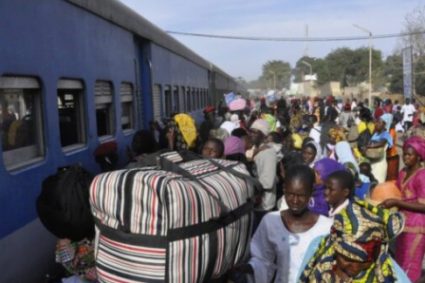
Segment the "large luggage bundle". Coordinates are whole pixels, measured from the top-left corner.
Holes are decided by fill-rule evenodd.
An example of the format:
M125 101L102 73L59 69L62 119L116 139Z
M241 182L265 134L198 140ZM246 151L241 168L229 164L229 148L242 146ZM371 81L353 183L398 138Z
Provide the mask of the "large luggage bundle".
M203 159L183 162L181 156L172 153L161 156L160 162L161 166L117 171L98 175L91 184L90 195L93 214L100 233L96 261L99 282L207 282L211 279L219 277L234 266L249 257L249 247L253 218L252 214L255 192L261 189L259 183L251 179L244 165L232 161Z

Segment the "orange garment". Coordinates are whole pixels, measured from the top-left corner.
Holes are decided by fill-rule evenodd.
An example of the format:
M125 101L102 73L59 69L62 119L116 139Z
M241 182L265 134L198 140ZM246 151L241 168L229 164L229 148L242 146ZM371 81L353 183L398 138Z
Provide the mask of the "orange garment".
M393 140L393 147L388 149L387 152L387 157L393 156L397 155L397 149L396 145L397 137L396 130L393 128L391 128L389 132Z

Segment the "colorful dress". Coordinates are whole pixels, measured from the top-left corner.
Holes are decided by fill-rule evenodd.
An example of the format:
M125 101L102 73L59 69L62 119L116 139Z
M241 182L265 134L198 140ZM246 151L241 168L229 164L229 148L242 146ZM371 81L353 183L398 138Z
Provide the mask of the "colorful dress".
M391 283L395 282L400 283L410 282L403 273L393 261L388 251L388 244L390 240L395 238L402 230L404 221L403 217L400 213L378 208L371 205L366 202L356 200L355 202L350 202L343 210L336 214L334 220L330 235L322 239L320 243L316 239L312 241L304 260L301 266L305 266L300 273L298 283L340 283L344 282L335 274L336 262L336 255L339 254L350 260L361 262L369 261L373 261L369 268L352 277L348 282L355 283Z
M401 210L406 217L404 231L396 240L396 254L395 259L405 271L412 282L417 280L421 276L422 262L425 251L425 214ZM402 193L403 201L408 202L415 202L425 204L425 176L425 168L421 168L412 176L405 181L406 172L405 170L401 170L397 181L397 185Z

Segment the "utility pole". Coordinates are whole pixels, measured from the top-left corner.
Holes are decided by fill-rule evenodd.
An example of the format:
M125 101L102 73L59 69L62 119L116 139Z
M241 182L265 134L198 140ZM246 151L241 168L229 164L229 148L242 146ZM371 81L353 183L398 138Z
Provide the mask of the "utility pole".
M273 71L269 70L269 72L273 74L274 78L274 90L276 90L276 73Z

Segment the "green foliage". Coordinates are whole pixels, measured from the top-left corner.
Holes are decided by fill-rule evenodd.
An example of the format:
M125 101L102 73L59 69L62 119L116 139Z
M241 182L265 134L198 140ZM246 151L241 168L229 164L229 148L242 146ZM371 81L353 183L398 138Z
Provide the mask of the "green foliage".
M266 83L269 88L274 88L276 85L276 89L287 88L289 87L290 83L291 71L291 67L289 63L284 61L276 60L266 62L263 66L263 72L261 77L259 78L260 82Z
M418 58L417 61L415 65L415 72L416 74L414 78L415 88L416 93L419 95L425 95L425 56L422 56Z
M403 67L402 56L400 55L395 54L393 55L388 56L385 62L385 77L386 77L389 84L389 91L392 93L403 93Z
M310 67L303 62L309 63L312 67L312 74L317 74L317 85L320 86L325 84L330 81L330 76L328 67L327 63L324 59L308 57L304 56L298 60L294 69L292 73L294 77L294 82L299 83L303 81L304 76L310 74Z
M360 48L353 50L344 46L343 48L339 48L329 53L325 59L326 60L329 72L330 80L340 82L342 87L359 85L357 84L368 81L369 75L369 48ZM383 80L383 68L382 53L380 50L372 49L372 76L377 78L377 82L381 83L381 85L374 84L374 87L382 86Z

